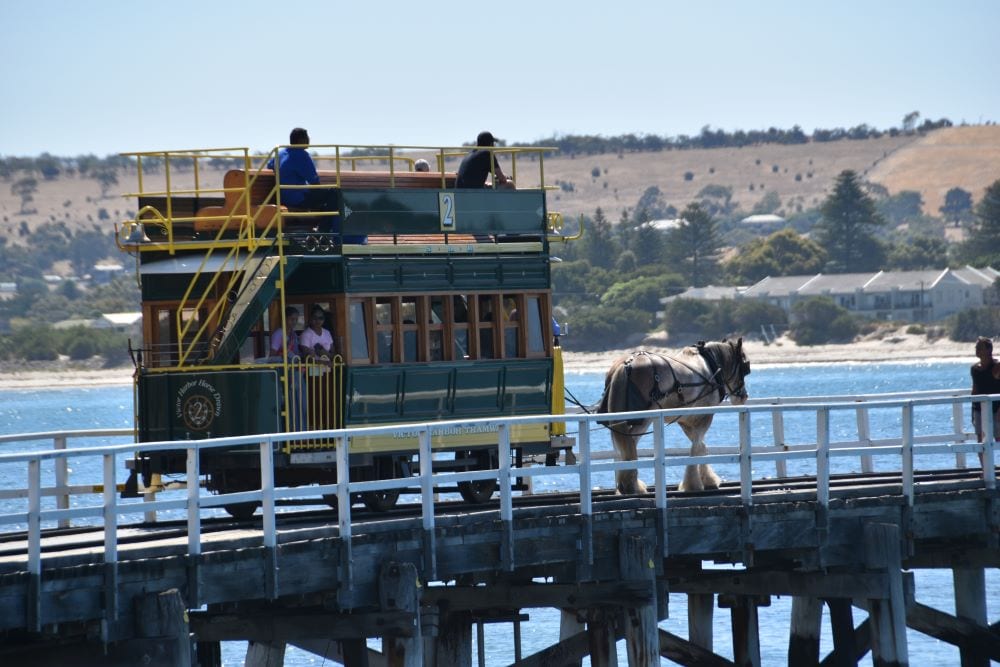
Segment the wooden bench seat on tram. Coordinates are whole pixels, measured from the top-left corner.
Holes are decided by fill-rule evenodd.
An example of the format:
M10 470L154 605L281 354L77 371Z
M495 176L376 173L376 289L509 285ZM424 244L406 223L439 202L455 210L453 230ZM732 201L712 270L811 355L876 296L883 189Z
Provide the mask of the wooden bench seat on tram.
M340 188L364 189L413 188L433 189L442 187L442 177L440 173L428 172L398 172L391 174L387 171L341 171L339 175ZM230 215L244 215L247 211L244 190L247 185L247 176L243 170L230 170L224 175L223 186L226 190L223 204L219 206L205 206L196 212L195 230L201 232L214 232L219 230ZM271 171L250 173L249 199L250 215L255 216L255 224L258 229L264 229L279 211L274 199L275 177ZM319 170L320 184L329 187L337 187L338 173L332 170ZM447 189L455 186L455 173L445 173L444 184ZM289 211L287 207L281 206L282 212Z

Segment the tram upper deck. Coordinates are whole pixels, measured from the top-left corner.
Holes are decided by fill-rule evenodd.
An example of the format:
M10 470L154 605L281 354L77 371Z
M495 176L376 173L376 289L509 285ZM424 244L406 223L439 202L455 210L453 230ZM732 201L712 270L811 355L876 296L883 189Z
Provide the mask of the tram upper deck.
M137 199L138 213L117 231L120 248L138 253L140 264L162 253L173 254L209 250L274 248L278 238L285 254L316 254L373 255L391 253L435 253L546 252L548 236L561 232L562 215L548 211L545 199L544 156L551 148L493 148L499 159L510 162L508 169L518 187L510 189L456 189L454 169L470 148L312 145L321 183L314 186L292 186L280 183L280 175L265 167L278 148L265 155L252 155L247 148L149 152L125 154L136 159L138 190L125 196ZM334 192L331 215L336 217L346 239L366 238L366 243L340 243L340 239L314 235L318 212L289 209L280 198L291 189L323 188ZM428 156L436 166L429 172L416 172L413 165L419 156Z

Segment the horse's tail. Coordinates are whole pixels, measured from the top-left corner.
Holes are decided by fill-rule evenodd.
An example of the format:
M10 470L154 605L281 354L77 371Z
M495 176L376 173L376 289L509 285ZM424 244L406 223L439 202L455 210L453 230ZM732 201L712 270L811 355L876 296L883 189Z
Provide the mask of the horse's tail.
M594 411L599 414L613 412L617 411L616 403L612 398L620 395L620 391L616 391L616 386L628 381L626 370L624 364L617 362L608 372L605 379L605 386L601 398ZM609 422L603 421L597 423L605 426L609 425Z
M641 395L631 378L634 355L626 361L616 363L608 373L605 380L605 388L596 410L599 414L603 413L622 412L643 410L649 408L649 401ZM630 425L642 424L642 419L628 421ZM612 422L602 421L601 425L608 426Z

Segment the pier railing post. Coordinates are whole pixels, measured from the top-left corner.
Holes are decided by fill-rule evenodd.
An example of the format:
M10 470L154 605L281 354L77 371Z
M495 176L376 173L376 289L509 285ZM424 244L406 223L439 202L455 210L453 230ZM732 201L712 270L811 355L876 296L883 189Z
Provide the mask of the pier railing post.
M56 507L59 509L69 509L70 505L70 497L68 489L69 468L67 458L60 456L54 460L54 466L56 493ZM67 447L67 439L65 435L54 437L54 450L65 450ZM71 521L68 519L59 519L58 523L58 527L63 528L67 528L71 526Z
M337 509L338 531L341 544L341 580L337 595L338 601L343 607L348 605L353 595L353 563L350 490L349 485L350 476L348 440L345 436L336 436L335 441L335 446L337 482Z
M498 429L498 482L500 497L500 516L502 525L501 546L501 564L503 569L509 572L514 570L514 551L512 521L512 500L510 464L511 465L510 432L507 424L499 424Z
M116 474L116 458L114 454L103 454L103 461L104 472L103 477L103 505L104 539L105 595L105 619L110 622L117 620L119 614L118 603L118 568L117 535L117 497Z
M200 568L199 564L201 552L200 515L200 451L196 446L191 446L186 450L187 508L188 559L188 599L192 607L200 607Z
M275 599L279 596L278 583L277 543L275 505L275 482L273 458L273 442L271 438L266 438L260 445L260 457L262 508L263 544L266 562L265 569L265 587L268 598Z
M582 557L579 578L588 581L594 562L593 535L591 456L589 421L582 419L577 422L577 438L580 455L578 460L581 522L581 545Z
M29 593L26 602L27 611L26 626L30 631L39 632L41 628L41 569L41 488L40 459L34 458L28 462L28 568L29 581L28 585Z
M656 512L657 542L659 546L657 559L658 564L669 555L669 546L666 511L667 507L665 438L664 433L665 424L663 418L655 418L653 422L654 446L654 493Z
M424 553L424 567L426 571L426 579L431 580L436 578L436 554L435 531L433 479L433 459L431 434L429 428L422 428L419 432L418 438L419 444L419 460L422 512L422 522L424 541L423 547Z

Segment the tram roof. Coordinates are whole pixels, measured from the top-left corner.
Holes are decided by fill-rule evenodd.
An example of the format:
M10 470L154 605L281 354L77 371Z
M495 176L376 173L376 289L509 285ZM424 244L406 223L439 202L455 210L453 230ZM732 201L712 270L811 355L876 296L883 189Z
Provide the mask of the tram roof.
M142 262L139 270L140 275L194 274L200 270L204 273L214 273L220 271L224 266L237 267L242 265L246 258L245 253L240 253L234 257L230 256L226 253L214 252L206 259L205 255L200 253L194 254L176 255L171 257Z

